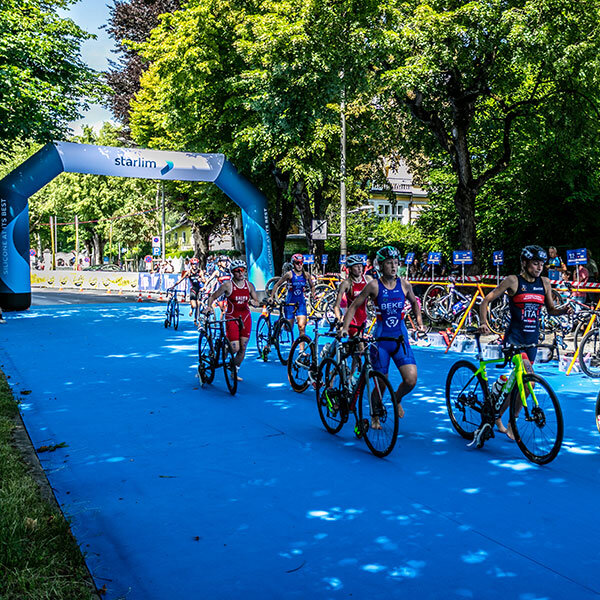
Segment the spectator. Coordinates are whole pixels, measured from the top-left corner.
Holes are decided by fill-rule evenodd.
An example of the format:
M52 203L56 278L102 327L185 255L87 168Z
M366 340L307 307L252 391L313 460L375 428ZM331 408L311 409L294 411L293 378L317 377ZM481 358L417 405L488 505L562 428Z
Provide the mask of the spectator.
M181 273L182 276L189 272L190 268L190 261L189 257L186 257L182 264Z
M165 269L165 273L174 273L175 271L174 267L171 260L169 260L166 262Z
M415 257L410 265L409 264L408 271L408 277L409 279L413 279L421 275L421 270L418 258Z
M556 290L560 293L561 297L566 301L570 294L571 285L570 282L570 274L568 270L561 273L561 279L557 282L556 286Z
M549 247L548 252L548 258L547 269L548 277L552 283L561 280L561 273L566 272L567 269L561 258L558 256L557 251L555 247Z
M587 292L581 291L580 292L579 288L586 288L589 278L589 271L585 266L580 264L575 267L574 283L572 297L574 301L584 304L586 300ZM576 280L578 275L579 282L579 286L577 286Z
M364 274L367 275L372 276L372 272L374 269L372 260L369 258L367 258Z
M597 282L598 278L599 270L597 264L592 256L592 252L588 249L587 254L588 262L586 266L589 273L589 282Z

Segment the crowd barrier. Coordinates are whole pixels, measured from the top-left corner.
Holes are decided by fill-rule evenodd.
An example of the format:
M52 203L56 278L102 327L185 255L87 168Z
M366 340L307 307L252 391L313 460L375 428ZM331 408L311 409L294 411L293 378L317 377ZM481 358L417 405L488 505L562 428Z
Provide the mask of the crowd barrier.
M151 294L155 293L162 294L180 279L180 274L156 274L141 272L69 271L58 270L48 271L31 271L31 287L36 287L56 289L71 289L104 291L108 293L146 293ZM178 291L187 291L188 282L184 281L177 286Z

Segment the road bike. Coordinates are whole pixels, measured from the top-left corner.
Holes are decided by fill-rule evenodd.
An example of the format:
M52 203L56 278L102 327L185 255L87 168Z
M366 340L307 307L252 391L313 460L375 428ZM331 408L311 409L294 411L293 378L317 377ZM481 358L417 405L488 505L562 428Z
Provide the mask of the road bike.
M472 300L472 295L467 295L458 290L456 285L456 281L452 276L447 287L440 284L433 284L428 287L423 296L422 304L423 310L432 323L437 324L446 322L451 323L458 322L467 310ZM481 302L481 298L478 298L475 304L468 313L465 322L465 327L479 327L479 315L478 306Z
M167 290L167 301L165 318L164 323L165 328L169 328L172 324L175 330L178 330L180 311L179 302L177 296L177 291L174 287Z
M225 334L226 322L236 322L241 329L243 325L241 318L229 318L217 320L213 316L208 317L202 313L199 318L198 361L198 375L202 384L210 384L214 380L216 369L222 367L227 388L232 395L236 394L238 381L237 376L237 366L235 362L235 353L231 343Z
M273 346L276 350L280 361L285 367L287 363L292 345L294 340L293 328L292 324L299 307L299 303L287 303L283 302L278 304L266 303L263 304L263 311L257 322L256 331L256 344L259 356L262 360L266 361ZM294 314L291 320L286 318L284 314L284 309L289 306L294 308ZM271 314L275 310L279 310L279 316L273 322Z
M446 405L452 425L463 438L471 440L478 449L489 439L494 437L495 418L508 406L509 410L509 424L517 444L527 459L536 464L547 464L556 457L562 444L564 427L561 408L553 389L543 378L529 370L521 353L535 345L508 346L502 349L504 357L495 359L483 360L479 334L475 332L479 366L461 359L451 367L446 380ZM492 393L488 381L487 365L496 364L498 368L504 368L511 363L511 372L498 395Z
M329 352L330 347L324 346L322 351L319 353L319 340L320 336L335 337L333 329L337 323L331 323L328 331L324 333L320 333L319 328L319 322L322 320L317 316L308 317L308 321L313 323L314 327L314 336L312 338L305 334L296 338L291 347L287 364L288 379L293 390L299 393L304 392L317 377L319 361Z
M320 418L326 430L332 434L338 433L349 419L349 415L353 414L355 421L354 433L357 438L363 438L371 452L378 457L386 457L393 449L397 438L399 422L397 403L394 390L385 375L373 369L371 359L371 348L379 341L393 341L398 344L396 351L405 343L403 336L397 338L375 338L353 337L346 341L337 342L341 353L339 360L327 357L320 363L316 384L316 398ZM357 376L352 376L346 360L354 356L360 360L360 369Z

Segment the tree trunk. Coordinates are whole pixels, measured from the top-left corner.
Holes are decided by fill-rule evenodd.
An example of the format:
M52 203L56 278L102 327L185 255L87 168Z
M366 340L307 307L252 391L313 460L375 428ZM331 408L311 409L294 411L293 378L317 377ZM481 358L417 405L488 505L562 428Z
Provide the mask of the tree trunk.
M307 243L308 253L314 254L314 243L312 237L312 227L313 213L310 204L309 198L304 181L299 181L294 186L292 192L295 205L299 213L304 230Z
M103 254L105 242L95 231L92 234L91 245L92 243L92 264L97 265L102 264L103 260Z
M283 172L275 166L271 170L275 183L277 192L274 201L274 210L269 210L269 221L273 253L275 274L281 274L283 262L285 242L289 231L293 216L293 200L289 192L289 174Z
M198 258L202 269L205 269L207 259L209 252L209 239L214 227L208 226L199 226L196 222L191 222L192 242L192 246L194 253L194 257Z
M459 235L461 250L471 250L473 253L473 264L466 270L471 274L480 274L480 262L478 254L475 223L475 202L477 191L459 183L454 196L454 202L458 215Z
M241 211L240 213L235 214L231 220L231 231L233 246L235 250L244 256L246 255L244 235L243 222Z

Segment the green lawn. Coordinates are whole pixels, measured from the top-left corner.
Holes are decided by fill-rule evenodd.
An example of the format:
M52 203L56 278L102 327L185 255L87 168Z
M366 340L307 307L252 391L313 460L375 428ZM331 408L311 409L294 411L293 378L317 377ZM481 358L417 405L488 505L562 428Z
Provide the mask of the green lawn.
M44 499L28 465L14 443L15 418L18 414L17 402L13 395L4 375L0 370L0 599L5 600L78 600L96 597L79 549L70 532L69 526L58 509ZM26 390L17 390L19 395Z

